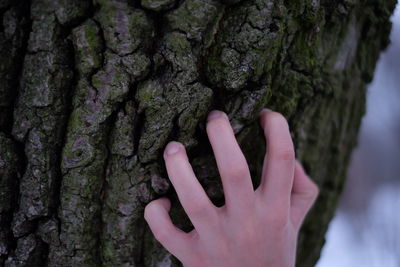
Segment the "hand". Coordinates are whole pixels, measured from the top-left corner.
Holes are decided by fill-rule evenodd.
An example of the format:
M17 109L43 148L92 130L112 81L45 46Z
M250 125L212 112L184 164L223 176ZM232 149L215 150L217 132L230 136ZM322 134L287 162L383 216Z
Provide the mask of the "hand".
M155 237L167 250L178 258L185 266L198 267L293 267L295 263L296 244L299 229L304 218L318 195L318 188L306 174L296 159L288 125L283 116L278 113L263 109L260 115L260 120L267 142L267 154L264 161L260 186L254 191L246 160L237 142L226 114L215 110L208 115L207 132L214 153L224 189L225 205L219 208L213 205L195 176L189 162L183 145L173 141L167 145L164 155L168 175L176 191L180 201L195 229L187 233L174 226L169 216L170 202L166 197L152 201L146 206L144 215Z

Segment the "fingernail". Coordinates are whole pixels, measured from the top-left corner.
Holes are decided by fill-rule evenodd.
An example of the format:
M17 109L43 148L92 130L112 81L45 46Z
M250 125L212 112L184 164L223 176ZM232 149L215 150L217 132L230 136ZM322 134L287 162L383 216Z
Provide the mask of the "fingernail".
M217 110L214 110L210 112L208 116L207 121L209 121L220 117L225 115L225 113L221 111Z
M175 142L171 142L166 146L165 151L166 155L172 155L176 153L180 150L180 146L179 143Z

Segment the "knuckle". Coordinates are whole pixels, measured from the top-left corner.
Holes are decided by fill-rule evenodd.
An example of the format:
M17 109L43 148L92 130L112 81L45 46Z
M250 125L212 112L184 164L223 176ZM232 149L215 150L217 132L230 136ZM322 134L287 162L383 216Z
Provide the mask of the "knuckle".
M234 182L238 182L245 181L245 180L249 175L249 171L247 167L242 165L243 164L233 164L229 166L228 166L226 171L225 174L229 180L233 181Z
M287 226L288 223L290 219L290 213L288 207L280 201L276 200L271 202L266 205L259 205L258 208L258 213L260 217L261 215L261 221L273 228L277 230L282 229Z
M187 212L189 216L193 216L200 217L205 215L209 210L209 206L206 202L193 199L194 200L189 201L187 205L186 206Z
M295 154L293 146L289 144L284 147L280 148L277 149L275 153L275 157L279 160L290 162L294 161L295 159Z
M289 216L287 212L283 212L286 210L282 209L276 209L274 213L269 216L269 223L271 226L272 227L277 230L283 229L286 227L289 220Z

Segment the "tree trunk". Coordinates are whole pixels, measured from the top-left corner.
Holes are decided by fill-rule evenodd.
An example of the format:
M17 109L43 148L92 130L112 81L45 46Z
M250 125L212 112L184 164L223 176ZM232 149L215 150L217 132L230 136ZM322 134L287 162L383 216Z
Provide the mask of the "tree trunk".
M344 181L346 169L365 107L366 84L371 81L379 53L387 44L391 26L389 19L395 5L395 0L259 0L97 0L93 2L80 0L0 0L0 80L0 266L176 266L180 264L154 240L143 219L143 207L151 200L165 194L173 200L172 215L175 223L183 229L190 230L190 224L179 205L167 177L162 158L162 150L169 140L179 140L185 144L198 177L216 205L223 205L222 189L211 150L204 129L204 118L212 108L227 111L250 166L257 187L264 151L264 141L256 116L263 106L283 113L289 119L297 155L321 190L319 199L304 225L299 239L298 266L312 266L317 260Z

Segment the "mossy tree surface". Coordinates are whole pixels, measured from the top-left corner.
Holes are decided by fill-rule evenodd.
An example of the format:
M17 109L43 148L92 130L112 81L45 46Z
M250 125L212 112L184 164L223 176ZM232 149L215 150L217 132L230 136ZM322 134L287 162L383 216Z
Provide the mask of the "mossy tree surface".
M299 238L298 266L312 266L317 260L324 241L324 235L340 194L350 153L355 144L358 130L365 107L366 84L371 81L379 53L387 44L391 26L389 19L395 5L395 0L238 0L93 0L0 0L0 266L178 266L178 262L154 240L143 219L143 207L153 199L165 195L173 200L172 219L181 228L189 230L191 226L181 209L167 178L162 158L163 148L169 140L178 140L185 144L198 177L217 206L223 204L221 185L204 129L204 119L211 109L220 109L227 112L249 163L257 187L264 150L264 140L257 121L257 114L264 107L279 111L289 119L297 155L321 190L318 201L305 223Z

